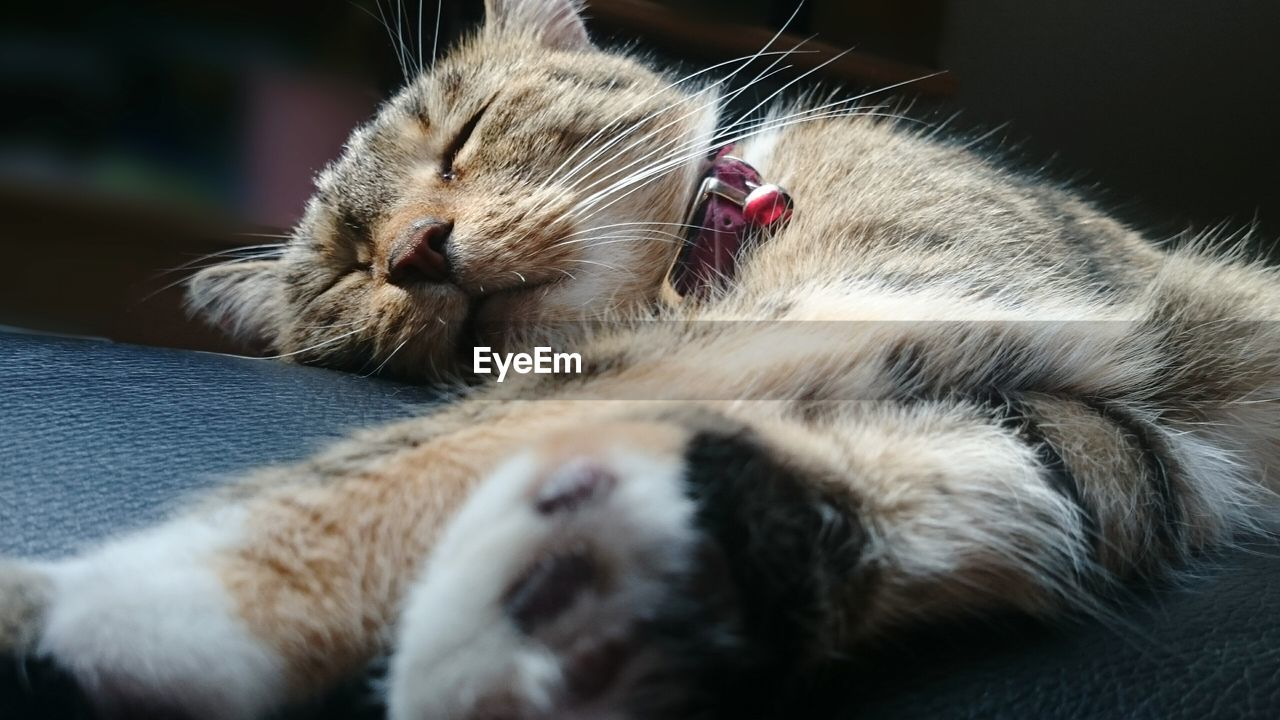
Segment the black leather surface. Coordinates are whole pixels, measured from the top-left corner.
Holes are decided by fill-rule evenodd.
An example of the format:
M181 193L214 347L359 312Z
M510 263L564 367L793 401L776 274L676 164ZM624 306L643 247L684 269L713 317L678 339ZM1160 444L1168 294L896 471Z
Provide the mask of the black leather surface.
M61 554L106 534L153 521L185 494L245 468L304 457L324 441L354 427L405 416L431 398L429 391L326 370L215 354L148 348L103 342L0 332L0 555L45 556Z
M1178 589L1168 588L1129 603L1114 621L1082 623L1051 630L1022 624L1014 633L1007 628L985 628L963 633L935 633L897 662L875 669L860 690L852 691L847 716L877 720L977 720L987 718L1033 718L1047 720L1191 720L1205 718L1272 720L1280 717L1280 547L1260 542L1215 558Z
M323 440L354 426L405 415L430 397L427 391L328 371L215 355L124 346L98 342L0 334L0 554L55 555L103 535L152 520L180 496L245 467L303 456ZM842 678L830 717L947 720L964 718L1200 720L1204 718L1280 719L1280 549L1269 543L1225 554L1182 588L1133 603L1110 624L1085 623L1057 632L1024 624L1014 630L983 624L962 633L936 632L913 639L907 648ZM13 697L20 686L42 688L68 703L65 687L35 666L26 681L0 667L0 710L31 706ZM348 718L369 707L363 699L349 695L331 700L322 715ZM43 703L34 717L62 717Z

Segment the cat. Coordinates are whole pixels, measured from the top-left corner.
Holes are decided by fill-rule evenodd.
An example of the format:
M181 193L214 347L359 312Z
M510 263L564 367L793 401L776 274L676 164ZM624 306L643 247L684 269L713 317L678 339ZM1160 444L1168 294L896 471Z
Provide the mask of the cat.
M1161 578L1201 550L1267 525L1274 507L1265 479L1276 477L1280 340L1275 270L1190 246L1164 250L1064 189L1006 170L960 145L868 113L816 101L718 131L721 85L704 76L673 78L626 54L594 47L573 0L487 0L484 25L389 101L320 178L303 220L279 256L206 269L190 286L194 305L215 322L294 361L436 381L462 378L479 332L498 348L518 349L529 337L582 355L582 374L519 375L458 389L459 399L425 416L361 432L298 464L260 469L165 523L64 560L0 564L0 648L46 658L72 675L102 713L250 719L320 695L389 651L386 697L389 718L606 718L760 716L832 666L920 624L1008 611L1040 618L1104 611L1116 588ZM696 188L729 157L790 194L790 214L712 264L682 250ZM698 281L674 292L673 271Z

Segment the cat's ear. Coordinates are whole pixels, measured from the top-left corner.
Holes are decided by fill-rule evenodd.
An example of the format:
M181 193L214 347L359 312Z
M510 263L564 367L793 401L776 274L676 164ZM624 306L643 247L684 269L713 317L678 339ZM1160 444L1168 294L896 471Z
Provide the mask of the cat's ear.
M278 274L278 260L256 260L225 263L202 270L187 282L187 305L189 312L222 329L237 339L254 345L269 346L275 342L282 324L285 306L282 283Z
M591 44L580 14L582 3L578 0L485 0L487 22L492 26L534 33L544 44L559 49L572 50L589 48Z

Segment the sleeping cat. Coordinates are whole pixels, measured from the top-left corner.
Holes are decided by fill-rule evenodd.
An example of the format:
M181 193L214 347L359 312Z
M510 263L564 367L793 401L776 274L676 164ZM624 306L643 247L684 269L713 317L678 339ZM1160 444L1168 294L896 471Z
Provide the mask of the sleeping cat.
M1105 610L1110 589L1163 575L1197 551L1264 523L1277 470L1280 296L1272 270L1190 249L1165 252L1066 191L1010 173L963 149L841 105L816 103L718 129L721 84L703 76L675 79L590 43L572 0L488 0L485 26L391 100L320 177L304 219L278 258L225 264L194 279L193 303L209 317L295 361L437 381L465 376L474 345L524 350L528 339L582 354L582 374L519 375L462 389L458 401L423 417L363 432L297 465L262 469L164 524L61 561L0 565L0 648L48 658L73 675L104 713L252 719L318 695L390 651L387 704L390 718L625 718L760 715L829 667L920 623L1012 610L1038 617ZM691 208L704 177L725 179L728 163L754 178L737 192L775 183L795 202L790 217L762 223L727 253L698 244L717 236Z

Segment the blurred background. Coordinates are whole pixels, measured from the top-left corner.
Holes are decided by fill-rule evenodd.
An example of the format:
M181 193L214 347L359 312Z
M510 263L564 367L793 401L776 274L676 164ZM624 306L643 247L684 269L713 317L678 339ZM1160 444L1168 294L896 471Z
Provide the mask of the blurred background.
M273 240L297 219L316 171L339 152L346 133L404 81L402 64L415 65L481 19L482 0L279 0L249 3L208 0L103 0L92 3L6 3L0 14L0 237L6 256L0 288L0 324L150 344L228 350L225 339L183 316L180 291L165 286L184 277L182 266L206 254ZM781 47L809 38L815 53L797 57L796 75L851 47L855 50L814 75L856 93L947 71L893 91L897 97L919 97L912 111L932 121L953 116L956 133L993 133L989 144L1020 164L1074 184L1113 212L1164 240L1192 228L1255 229L1255 245L1267 253L1280 234L1280 56L1280 3L1273 0L1042 0L808 0L797 9L797 0L589 0L589 27L598 42L637 46L667 61L702 66L754 52L794 13Z

